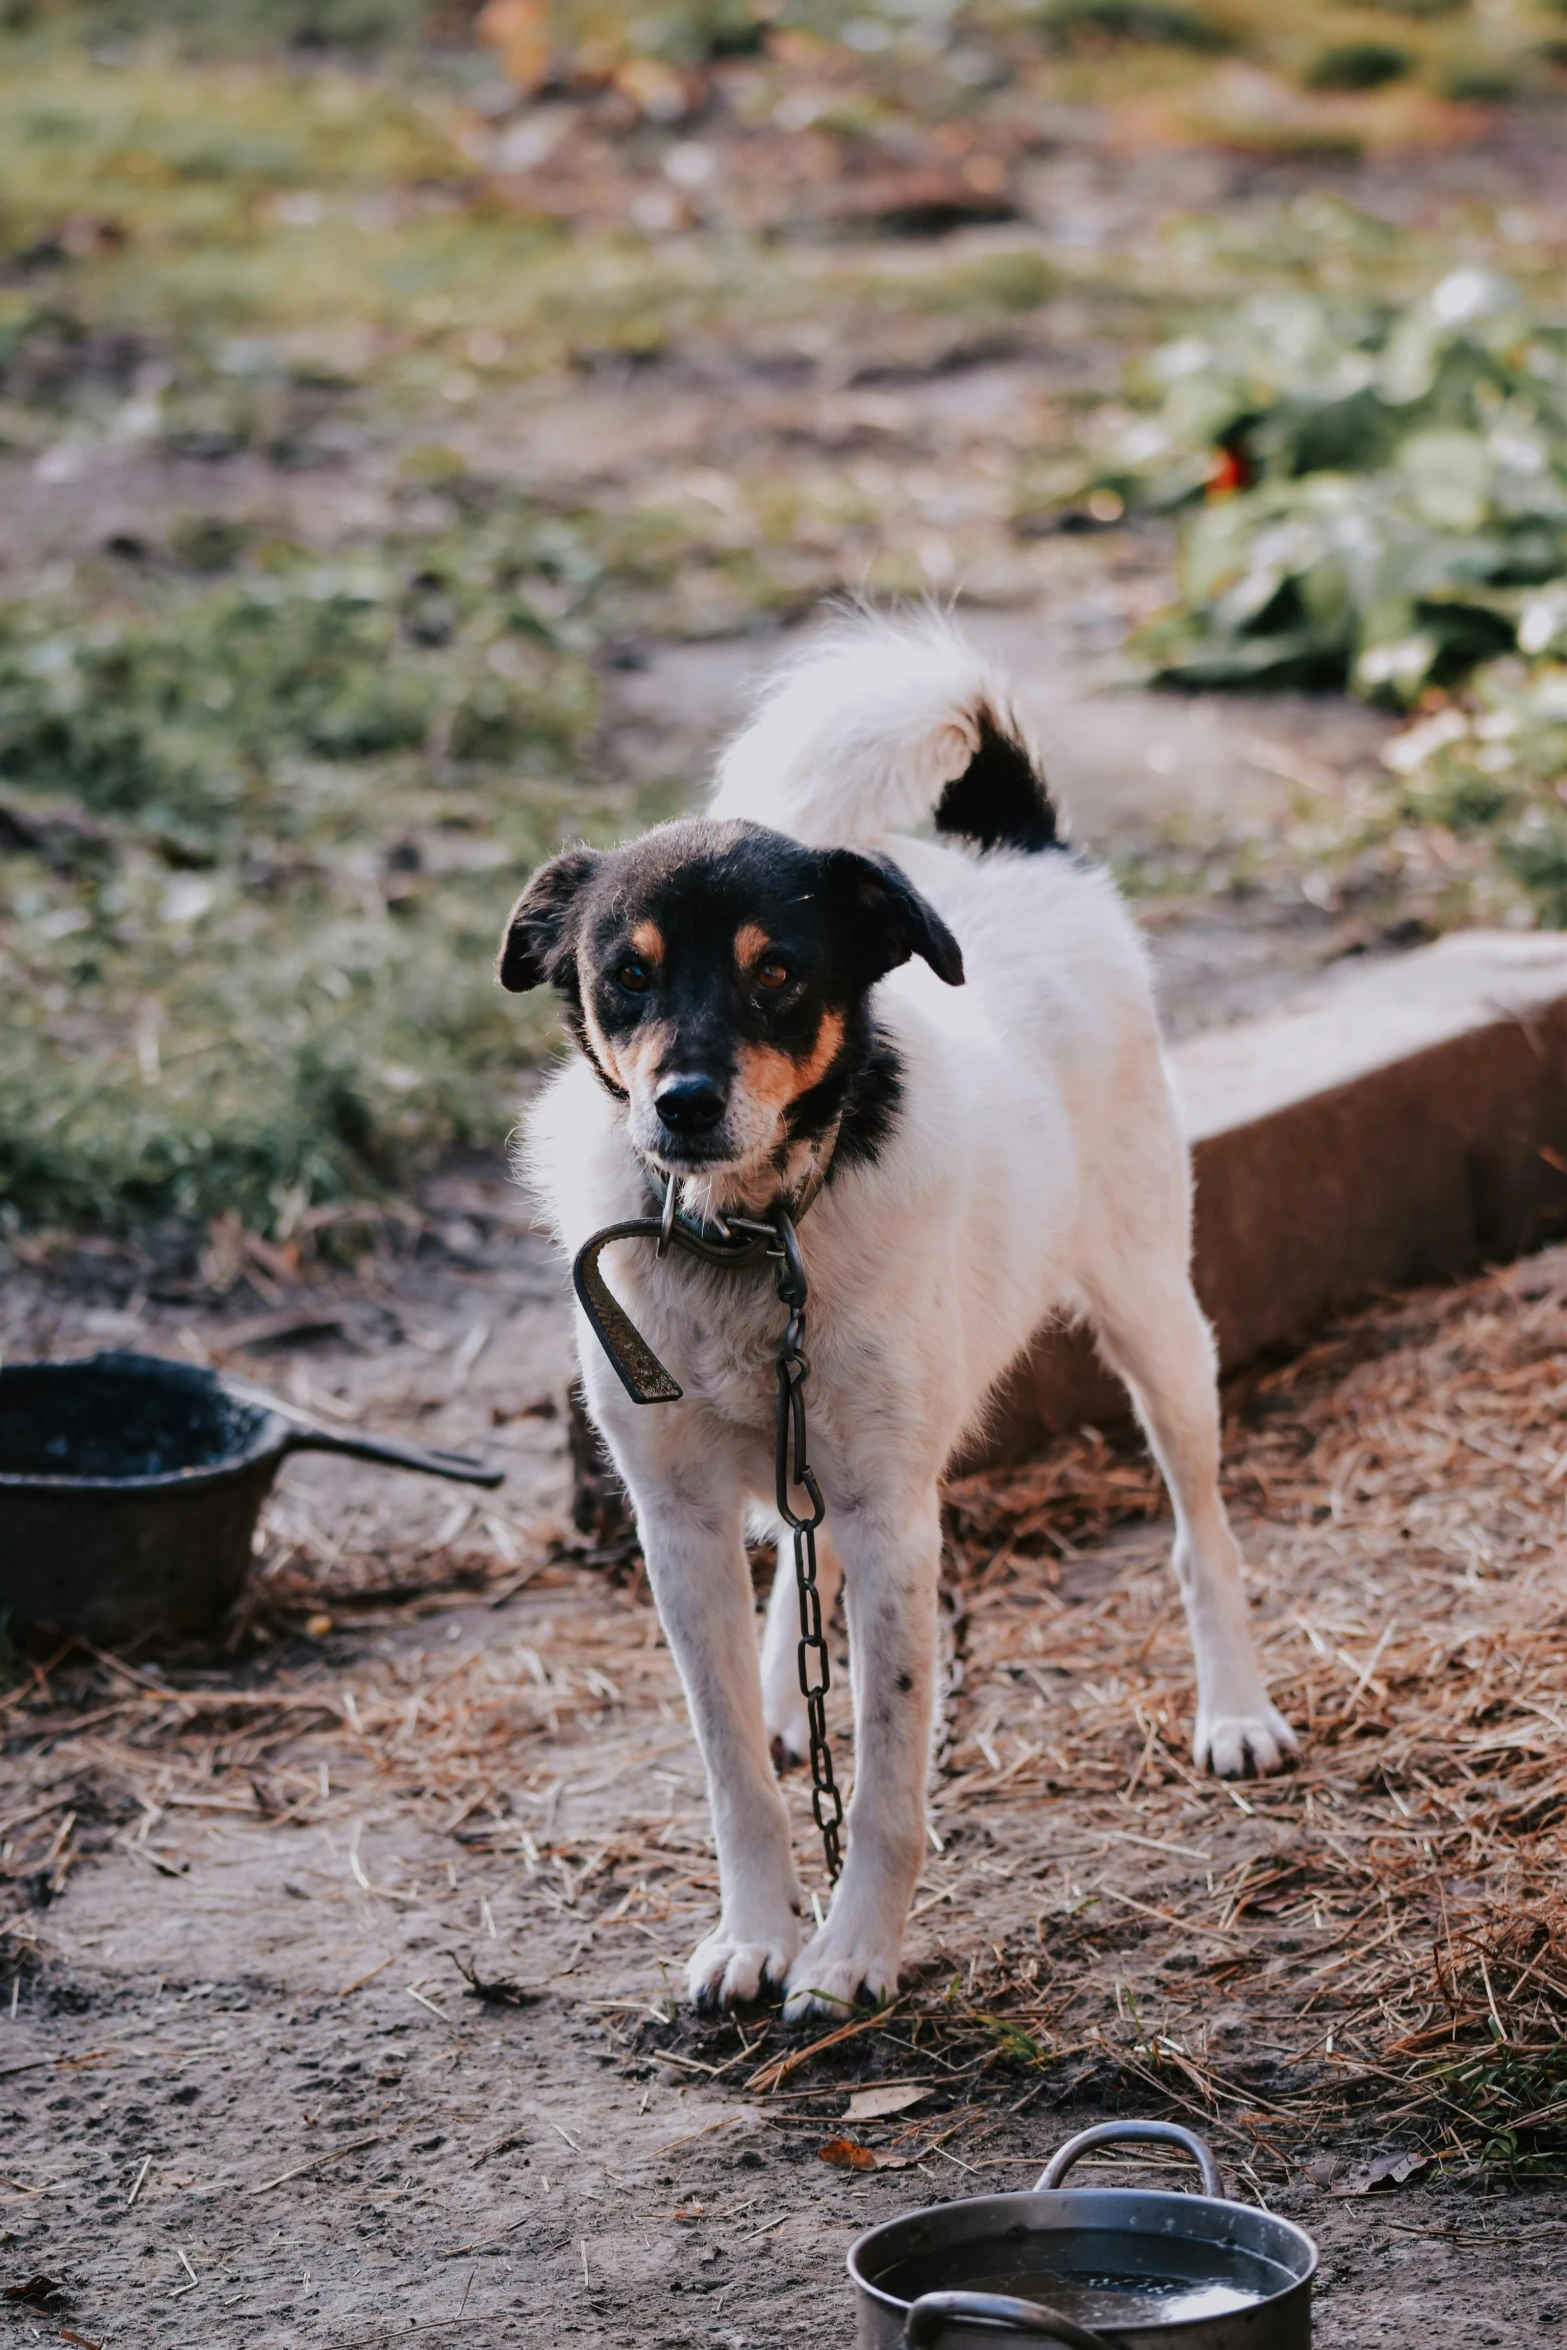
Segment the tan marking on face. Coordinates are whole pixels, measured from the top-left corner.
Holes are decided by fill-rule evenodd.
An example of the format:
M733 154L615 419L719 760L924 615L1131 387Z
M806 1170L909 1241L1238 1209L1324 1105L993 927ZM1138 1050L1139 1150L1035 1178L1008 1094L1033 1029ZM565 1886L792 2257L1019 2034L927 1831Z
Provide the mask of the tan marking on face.
M780 1113L824 1078L843 1045L846 1024L841 1014L830 1010L823 1015L815 1042L808 1054L798 1058L772 1046L752 1044L741 1046L738 1057L741 1088L747 1093Z
M624 1090L629 1090L617 1050L600 1025L589 997L584 993L582 1005L583 1022L591 1053L603 1073Z
M741 925L736 934L734 945L736 962L742 970L751 970L768 952L771 943L766 932L752 922Z
M584 1026L591 1051L603 1072L628 1095L642 1085L651 1086L656 1080L658 1066L671 1041L671 1024L663 1021L641 1022L629 1038L617 1043L606 1034L597 1018L591 1001L585 997L582 1006Z
M656 1083L659 1068L672 1042L671 1023L659 1022L642 1022L620 1050L619 1057L628 1089L634 1091L640 1085L650 1088Z
M630 943L636 954L650 963L661 963L665 956L665 943L663 935L657 924L649 920L644 920L636 925L631 934Z

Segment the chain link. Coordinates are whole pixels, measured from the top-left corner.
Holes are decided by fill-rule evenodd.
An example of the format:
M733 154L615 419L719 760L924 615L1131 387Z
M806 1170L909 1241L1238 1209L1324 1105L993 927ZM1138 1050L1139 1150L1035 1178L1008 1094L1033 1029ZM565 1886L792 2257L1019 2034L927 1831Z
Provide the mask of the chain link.
M791 1217L781 1207L772 1216L782 1261L776 1289L781 1301L790 1308L790 1318L777 1356L776 1501L779 1514L792 1533L794 1570L800 1611L799 1680L807 1711L813 1816L821 1836L828 1880L835 1884L840 1874L844 1810L834 1774L825 1716L825 1700L830 1684L830 1665L818 1591L815 1532L825 1518L825 1503L808 1461L804 1385L810 1371L804 1347L807 1286L803 1263ZM810 1514L802 1514L795 1505L795 1493L805 1494Z

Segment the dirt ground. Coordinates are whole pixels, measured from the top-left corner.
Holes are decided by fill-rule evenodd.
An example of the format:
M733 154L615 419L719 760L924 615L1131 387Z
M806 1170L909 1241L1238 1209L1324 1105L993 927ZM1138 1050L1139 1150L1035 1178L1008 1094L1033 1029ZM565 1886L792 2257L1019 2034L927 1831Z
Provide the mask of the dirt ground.
M285 1294L263 1266L149 1267L75 1251L14 1275L5 1298L6 1355L127 1342L233 1362L332 1416L492 1450L510 1470L496 1503L321 1460L292 1466L274 1503L247 1626L203 1655L119 1663L75 1653L18 1658L4 1708L0 1850L9 1901L0 1960L0 2274L6 2339L347 2349L434 2333L534 2345L848 2342L843 2251L871 2220L988 2185L1017 2187L1068 2130L1109 2110L1175 2112L1213 2133L1237 2189L1303 2221L1324 2247L1318 2338L1327 2345L1428 2342L1435 2295L1453 2345L1556 2340L1563 2190L1476 2161L1521 2100L1429 2068L1484 2051L1497 2005L1508 2047L1560 2049L1559 1882L1567 1672L1553 1398L1567 1325L1567 1259L1557 1253L1459 1292L1386 1307L1232 1401L1230 1480L1273 1674L1309 1745L1292 1780L1233 1790L1196 1779L1185 1762L1189 1679L1147 1464L1104 1439L1073 1439L1038 1468L956 1492L947 1731L901 2003L830 2050L762 2015L697 2025L669 1997L716 1892L696 1758L645 1589L551 1553L565 1503L565 1321L555 1269L500 1187L470 1174L430 1199L420 1240ZM846 2129L878 2167L834 2168L818 2150ZM904 2092L882 2120L845 2118L866 2085ZM1404 2155L1406 2183L1359 2195L1367 2164ZM524 2002L476 1997L461 1967Z

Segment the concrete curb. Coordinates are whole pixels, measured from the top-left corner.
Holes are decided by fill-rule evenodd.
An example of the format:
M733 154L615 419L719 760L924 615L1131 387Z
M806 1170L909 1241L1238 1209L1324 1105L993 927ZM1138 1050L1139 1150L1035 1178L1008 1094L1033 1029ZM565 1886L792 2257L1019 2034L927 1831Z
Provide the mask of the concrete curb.
M1519 1253L1567 1221L1567 937L1469 931L1365 972L1299 1011L1190 1038L1169 1056L1193 1153L1196 1192L1195 1275L1227 1372L1303 1338L1327 1316L1383 1288L1458 1277ZM1004 1383L990 1436L966 1467L1024 1460L1046 1436L1085 1422L1126 1416L1125 1390L1101 1367L1084 1332L1045 1332Z

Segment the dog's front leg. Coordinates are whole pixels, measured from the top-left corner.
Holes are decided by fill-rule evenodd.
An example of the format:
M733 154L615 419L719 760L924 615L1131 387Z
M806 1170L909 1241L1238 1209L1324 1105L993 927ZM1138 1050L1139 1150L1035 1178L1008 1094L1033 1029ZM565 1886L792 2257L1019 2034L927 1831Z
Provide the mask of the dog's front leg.
M855 1774L845 1864L826 1923L795 1961L788 1975L786 2017L796 2021L815 2011L840 2012L863 1995L884 2000L896 1989L906 1916L925 1850L925 1802L931 1747L936 1649L936 1609L941 1540L938 1499L934 1487L894 1506L833 1512L834 1541L843 1569L850 1638L855 1727Z
M781 1986L800 1943L801 1896L793 1865L787 1813L771 1767L764 1724L752 1591L742 1532L742 1498L710 1460L688 1478L628 1476L647 1565L662 1623L683 1684L705 1769L717 1845L720 1882L720 1922L694 1953L688 1965L689 1994L701 2004L755 1999L765 1982Z

